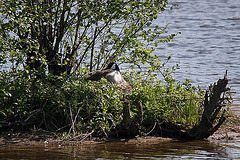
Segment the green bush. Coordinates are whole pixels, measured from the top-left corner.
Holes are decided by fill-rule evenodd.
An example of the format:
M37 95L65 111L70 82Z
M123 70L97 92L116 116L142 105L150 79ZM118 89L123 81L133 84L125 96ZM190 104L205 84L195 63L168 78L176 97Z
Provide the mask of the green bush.
M130 97L131 97L133 111L137 114L137 108L136 106L139 101L143 104L144 116L144 121L147 123L161 122L165 121L177 123L180 123L184 125L192 125L196 124L199 120L200 116L202 112L201 104L203 96L203 92L198 87L198 89L191 85L189 80L187 78L184 83L176 82L172 79L167 81L164 85L157 79L153 84L149 81L145 81L137 82L134 86L134 90Z
M134 90L130 93L124 94L118 87L109 83L104 79L96 82L86 81L72 77L69 78L68 81L62 84L57 82L53 85L49 80L45 80L35 79L31 77L31 73L19 70L18 72L1 72L0 91L0 120L2 127L7 124L35 127L42 128L49 130L62 132L69 131L69 133L85 133L94 130L96 136L106 135L110 131L115 129L116 125L120 124L122 120L122 112L124 96L130 100L131 108L131 115L133 119L138 117L138 109L137 105L141 102L143 107L143 119L142 128L144 133L144 129L156 122L168 122L179 123L192 126L198 122L202 109L201 104L203 92L192 86L188 79L183 83L177 83L172 79L168 79L167 83L163 84L158 80L151 78L155 81L146 80L142 80L142 77L136 73L132 73L133 80L131 80Z
M1 16L0 23L0 119L1 127L21 126L28 129L35 127L49 130L73 133L85 133L94 130L96 136L107 135L109 131L114 130L122 120L123 101L128 98L130 102L132 119L137 119L139 102L143 107L143 116L142 131L153 123L167 121L189 125L193 125L199 120L202 92L193 87L187 79L184 83L179 83L172 79L170 70L162 71L171 56L167 58L166 62L160 60L158 56L153 52L157 46L171 41L179 33L163 36L167 31L168 25L161 27L152 22L167 8L172 9L175 5L168 5L168 0L144 1L75 1L16 1L2 0L0 4L0 12ZM113 61L126 64L133 70L144 69L147 74L144 78L138 73L132 72L126 75L133 86L133 91L125 95L116 87L105 80L97 82L87 82L80 78L76 78L76 74L83 74L104 68L108 63ZM155 72L160 72L164 78L163 84L154 76ZM2 66L9 66L9 72L2 71Z

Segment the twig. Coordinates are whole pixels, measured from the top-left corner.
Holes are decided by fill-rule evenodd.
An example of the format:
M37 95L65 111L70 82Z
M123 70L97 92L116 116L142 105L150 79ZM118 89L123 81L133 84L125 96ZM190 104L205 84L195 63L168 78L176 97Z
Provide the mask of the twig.
M69 135L71 130L73 129L74 131L74 136L75 134L75 129L74 129L77 118L79 114L81 108L79 108L77 113L74 119L74 121L72 121L72 124L69 130L68 137Z
M59 146L62 146L64 142L64 143L75 139L84 136L80 141L81 144L88 136L92 135L93 132L94 132L94 129L90 133L87 133L87 134L81 134L73 137L71 138L66 140L63 140L61 141L62 143ZM84 135L85 135L85 136Z
M88 136L92 135L93 131L94 133L94 128L90 133L85 136L80 142L81 144Z
M70 113L72 124L71 128L69 130L68 135L69 137L71 131L72 129L74 136L75 134L75 128L73 118L72 110L70 104L69 107Z
M157 122L155 122L153 128L144 136L147 136L155 129Z

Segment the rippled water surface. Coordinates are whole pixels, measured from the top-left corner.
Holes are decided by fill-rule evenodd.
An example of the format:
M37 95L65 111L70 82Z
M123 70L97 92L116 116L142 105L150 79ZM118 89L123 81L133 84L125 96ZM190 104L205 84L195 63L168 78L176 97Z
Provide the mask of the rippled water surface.
M206 89L208 85L223 77L225 70L228 70L229 86L232 86L231 91L236 92L234 96L234 103L232 109L240 114L240 92L239 94L240 86L240 0L170 0L171 3L177 3L178 7L170 11L164 12L162 16L161 15L156 23L163 26L168 23L170 23L169 28L169 33L175 33L180 32L182 33L175 38L175 41L163 47L159 47L156 52L160 55L164 54L173 56L171 64L180 63L180 70L177 70L175 78L182 81L186 78L190 79L194 85L200 85L202 89Z
M190 79L193 85L198 86L205 90L211 84L224 76L226 70L228 70L229 87L231 85L231 91L235 93L233 95L234 101L231 109L240 115L240 38L240 0L170 0L169 3L177 3L179 7L176 7L172 10L167 10L154 22L155 24L163 27L169 23L168 32L165 36L182 32L174 38L174 42L171 42L165 45L160 45L155 51L156 55L158 55L160 59L166 59L169 55L173 55L168 66L170 67L176 64L180 64L180 69L176 71L175 76L176 80L183 81L187 78Z
M236 92L234 99L234 103L231 108L240 115L240 96L239 92L240 88L240 0L170 0L170 2L177 2L179 6L171 11L169 10L163 13L155 23L161 26L163 26L170 22L168 34L180 32L182 33L175 38L175 41L166 45L159 46L155 52L162 58L172 55L171 65L179 63L181 68L176 72L175 79L182 81L186 78L190 79L194 85L200 85L202 89L206 89L208 85L223 77L226 69L228 70L229 85L232 86L232 91ZM122 142L101 144L97 145L77 146L63 146L61 147L49 145L31 146L5 146L0 147L0 159L91 159L240 159L240 140L225 141L214 142L204 141L185 142L173 141L169 142L155 141L151 143L128 143Z
M153 140L155 141L146 142L142 141L105 143L92 145L66 146L49 145L27 146L14 146L0 147L0 159L37 159L41 160L46 159L48 160L53 159L99 159L153 159L240 159L240 152L239 154L240 147L240 141L228 142L223 142L219 143L206 141L197 141L187 142L175 141L171 141Z

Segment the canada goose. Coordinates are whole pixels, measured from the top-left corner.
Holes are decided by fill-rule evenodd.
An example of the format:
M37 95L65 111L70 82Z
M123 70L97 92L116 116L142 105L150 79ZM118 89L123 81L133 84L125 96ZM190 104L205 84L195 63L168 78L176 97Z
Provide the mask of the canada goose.
M124 91L128 91L128 92L132 90L132 86L127 82L125 80L122 76L120 72L120 70L117 64L113 62L110 62L107 67L104 69L100 71L96 71L95 73L91 73L90 76L85 80L97 81L101 79L103 77L109 81L110 82L116 84Z

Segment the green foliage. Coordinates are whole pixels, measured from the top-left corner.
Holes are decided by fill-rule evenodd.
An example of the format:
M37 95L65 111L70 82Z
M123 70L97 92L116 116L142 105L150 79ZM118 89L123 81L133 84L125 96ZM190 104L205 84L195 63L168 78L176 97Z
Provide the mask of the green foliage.
M87 68L91 71L103 67L110 61L116 61L120 63L129 63L132 68L136 66L140 68L139 62L157 68L161 66L160 60L152 53L157 46L162 43L166 43L172 40L175 34L170 35L162 39L161 34L166 32L167 27L160 27L151 23L164 11L167 6L168 0L141 1L143 0L118 1L112 0L108 1L86 0L82 1L76 0L37 1L31 0L16 1L8 0L2 0L0 3L0 12L1 16L0 23L0 33L1 37L0 48L0 53L6 55L13 68L29 66L31 69L35 69L46 74L50 73L57 75L64 73L68 75L82 68Z
M106 135L122 121L122 102L125 96L131 101L131 116L136 120L138 111L137 105L142 102L144 114L143 129L156 122L170 121L187 125L193 125L198 121L201 110L201 102L202 93L190 84L188 79L183 83L175 82L171 75L178 66L166 70L166 63L170 60L171 56L167 58L166 62L162 62L153 52L155 47L162 43L173 41L175 33L164 38L160 36L167 31L167 26L162 28L152 23L167 7L167 0L144 1L140 0L118 1L112 0L108 1L90 0L63 0L49 1L41 0L37 1L31 0L14 1L10 0L1 0L0 5L0 66L8 65L9 71L0 70L0 117L1 127L15 125L26 126L26 128L35 126L55 131L68 131L68 133L85 133L94 130L96 135ZM131 69L147 67L145 77L131 70L126 76L133 86L133 91L125 95L115 86L104 80L97 82L87 82L77 77L90 71L103 68L110 61L129 64ZM159 71L163 77L163 82L156 79L156 75Z
M144 120L146 124L151 124L155 122L161 122L166 121L174 123L180 123L183 125L189 125L191 126L195 124L199 121L200 116L202 112L202 104L201 104L203 96L203 92L198 87L198 89L191 85L189 80L187 78L184 83L174 82L174 79L168 80L164 86L161 81L157 80L153 83L148 80L142 81L141 75L137 75L140 77L138 81L134 84L134 88L133 92L130 97L132 101L132 110L136 115L138 111L137 107L139 100L143 104L144 116Z
M97 129L107 127L106 129L110 129L119 118L121 111L120 95L114 92L119 92L116 87L112 86L110 87L106 80L104 81L94 83L90 82L84 82L71 79L66 84L57 84L54 86L46 81L34 80L30 78L29 73L20 70L16 73L6 73L2 72L0 84L0 121L1 123L5 122L12 123L12 125L28 125L26 124L34 125L51 130L56 130L62 127L71 125L75 119L79 131L83 132L91 128Z
M85 133L89 131L95 130L95 135L99 136L108 134L110 131L115 129L116 125L121 123L122 117L123 93L117 86L110 84L104 79L96 82L88 82L71 77L66 83L53 85L46 81L34 80L29 77L32 73L19 70L18 72L10 73L2 72L0 84L0 121L3 125L10 123L13 125L27 125L40 127L55 131L66 131L66 128L71 133ZM137 105L141 102L143 107L143 120L142 127L144 132L144 128L156 122L165 122L167 121L192 126L197 123L201 114L201 104L203 93L191 85L187 79L184 83L175 83L173 79L164 85L153 77L149 77L156 82L152 83L149 79L145 79L139 74L132 72L133 79L132 83L134 90L126 95L130 101L131 105L131 115L135 120L138 115L138 109Z

